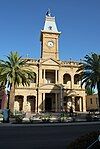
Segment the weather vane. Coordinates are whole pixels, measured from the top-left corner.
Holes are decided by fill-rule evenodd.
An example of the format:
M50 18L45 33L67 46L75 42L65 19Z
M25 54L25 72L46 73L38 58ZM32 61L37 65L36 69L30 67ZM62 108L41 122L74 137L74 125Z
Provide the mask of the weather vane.
M47 12L46 11L46 16L51 16L51 13L49 8Z

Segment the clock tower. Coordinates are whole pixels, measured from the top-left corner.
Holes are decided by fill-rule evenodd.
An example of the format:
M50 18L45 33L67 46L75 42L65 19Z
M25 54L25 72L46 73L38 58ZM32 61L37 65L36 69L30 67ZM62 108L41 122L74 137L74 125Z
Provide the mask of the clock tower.
M41 45L41 58L43 59L52 58L56 60L60 60L59 59L58 44L59 36L61 32L58 31L55 20L55 17L52 17L49 9L46 14L44 26L43 30L41 30L41 39L40 37Z

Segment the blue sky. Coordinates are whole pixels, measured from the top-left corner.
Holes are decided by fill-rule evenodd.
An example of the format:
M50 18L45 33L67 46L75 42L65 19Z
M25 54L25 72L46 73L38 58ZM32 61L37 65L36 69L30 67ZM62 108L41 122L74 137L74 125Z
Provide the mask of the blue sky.
M56 17L57 26L59 30L61 33L59 44L59 48L60 58L62 60L69 60L70 58L73 60L79 61L79 60L84 58L85 55L91 53L91 52L95 52L100 54L100 0L0 0L0 59L4 59L7 54L11 51L18 51L18 52L21 56L26 57L27 55L31 58L39 59L40 55L40 32L44 25L45 14L49 7L51 10L52 15Z

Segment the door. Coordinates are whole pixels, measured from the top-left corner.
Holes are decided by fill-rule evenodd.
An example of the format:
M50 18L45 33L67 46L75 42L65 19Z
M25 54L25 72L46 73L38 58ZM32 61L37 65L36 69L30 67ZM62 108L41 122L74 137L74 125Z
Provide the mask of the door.
M45 101L45 111L49 112L50 111L52 110L52 99L50 98L46 98Z

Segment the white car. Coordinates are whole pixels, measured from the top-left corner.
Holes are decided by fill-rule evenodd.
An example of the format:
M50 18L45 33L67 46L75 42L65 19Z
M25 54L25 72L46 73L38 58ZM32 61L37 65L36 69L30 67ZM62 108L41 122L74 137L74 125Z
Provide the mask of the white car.
M30 119L25 117L25 118L22 119L23 122L29 122L30 120Z
M30 118L30 121L34 123L35 122L42 122L42 119L40 117L36 117L34 116Z

